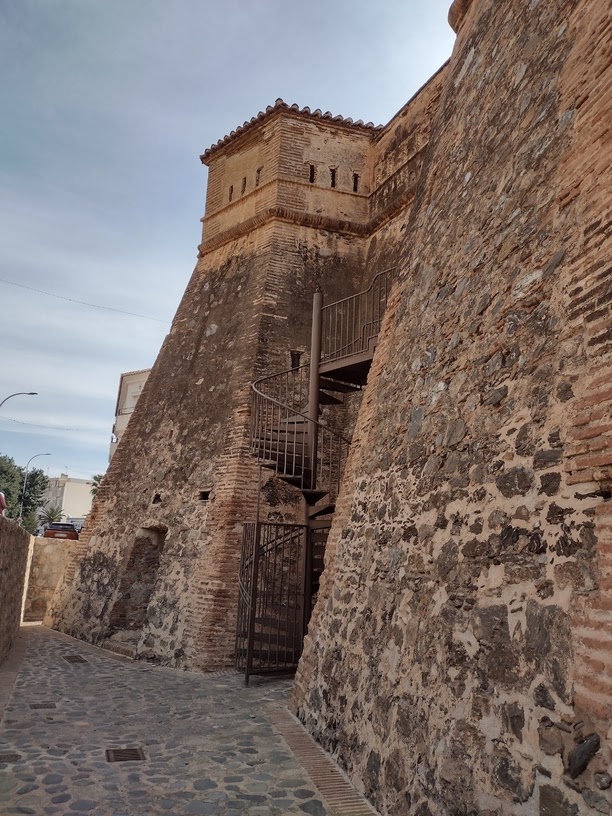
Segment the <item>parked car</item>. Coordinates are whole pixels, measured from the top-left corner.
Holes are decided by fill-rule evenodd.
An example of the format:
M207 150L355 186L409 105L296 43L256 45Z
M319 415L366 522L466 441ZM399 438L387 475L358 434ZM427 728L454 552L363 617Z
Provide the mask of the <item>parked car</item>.
M51 523L44 532L43 537L76 540L78 540L79 535L74 524L70 523Z

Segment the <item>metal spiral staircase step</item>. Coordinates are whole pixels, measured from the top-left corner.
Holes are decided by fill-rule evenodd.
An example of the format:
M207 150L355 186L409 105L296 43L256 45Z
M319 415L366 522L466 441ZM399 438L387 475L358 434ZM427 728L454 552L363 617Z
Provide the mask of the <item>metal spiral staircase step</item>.
M319 384L321 389L342 393L354 393L362 390L360 386L349 382L343 382L340 380L332 379L325 377L320 377ZM340 374L339 370L338 374Z
M342 405L344 402L331 394L329 394L325 391L321 390L319 394L319 404L324 405Z

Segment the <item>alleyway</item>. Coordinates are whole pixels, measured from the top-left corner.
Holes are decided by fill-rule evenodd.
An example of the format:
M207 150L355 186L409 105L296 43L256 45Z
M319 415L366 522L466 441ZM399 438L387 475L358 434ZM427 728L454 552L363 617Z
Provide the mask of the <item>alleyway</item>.
M239 676L233 674L208 677L129 661L37 626L25 627L7 662L0 667L0 711L5 710L0 726L0 814L90 814L94 816L148 816L152 814L184 814L188 816L246 816L364 814L371 812L341 778L330 761L319 755L315 762L324 766L332 796L326 803L279 731L295 732L294 741L306 744L311 755L318 753L313 744L289 718L283 705L290 681L255 679L251 688L245 689ZM142 749L144 760L108 762L105 750L115 748ZM337 800L346 802L336 807L333 803L334 778Z

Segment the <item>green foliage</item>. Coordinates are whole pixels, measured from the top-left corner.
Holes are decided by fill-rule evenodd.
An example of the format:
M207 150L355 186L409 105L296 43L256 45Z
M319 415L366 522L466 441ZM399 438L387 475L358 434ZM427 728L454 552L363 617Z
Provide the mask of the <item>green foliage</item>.
M61 521L63 514L63 508L56 505L45 504L39 515L40 521L45 525Z
M91 495L95 496L101 483L103 479L105 474L96 474L92 476L93 484L91 490Z
M15 464L13 459L4 455L0 455L0 488L5 494L7 505L6 517L18 519L24 483L25 469ZM34 468L28 472L26 489L23 498L23 514L24 526L29 532L34 533L37 527L36 512L41 505L42 497L48 485L48 480L44 473L41 469Z
M23 485L23 480L24 474L23 469L15 465L14 460L7 456L0 456L0 489L4 492L7 503L7 507L6 516L15 518L18 514L19 508L20 491Z
M33 512L23 516L23 520L22 524L25 529L32 534L35 534L38 529L39 529L40 525L37 514Z

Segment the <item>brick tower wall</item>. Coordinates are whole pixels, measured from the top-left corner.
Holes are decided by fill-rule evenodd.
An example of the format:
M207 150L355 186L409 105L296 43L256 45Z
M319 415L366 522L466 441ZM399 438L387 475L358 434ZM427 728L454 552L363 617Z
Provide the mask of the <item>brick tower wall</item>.
M347 475L328 544L325 573L294 688L294 709L320 741L340 758L350 774L383 814L433 816L452 814L569 816L610 812L611 602L612 496L611 389L610 151L609 10L604 0L551 0L544 2L465 0L453 3L453 19L460 27L404 236L401 279L387 313L354 436Z
M259 131L259 141L250 133L244 144L230 145L212 160L204 231L199 260L166 339L94 503L89 522L50 607L45 621L58 629L99 644L125 624L138 657L211 671L232 663L242 522L255 519L259 468L249 453L251 380L291 366L290 350L306 351L309 346L312 296L318 285L330 301L354 289L363 274L363 244L359 218L365 219L367 198L342 189L315 189L303 177L305 161L325 153L326 137L332 148L327 163L335 162L342 137L353 166L364 160L371 133L315 124L274 115ZM264 472L262 519L303 522L304 510L300 493ZM139 562L147 563L146 578L133 590L129 576ZM333 195L342 200L343 220L329 216ZM145 543L162 541L152 554L148 559ZM237 198L228 196L231 183L238 184ZM294 171L297 176L293 198L289 181ZM294 142L301 137L299 156ZM260 167L258 187L253 182Z
M242 522L255 518L259 470L249 454L250 381L290 367L292 350L308 361L312 293L321 286L327 303L361 290L376 273L396 263L406 215L414 198L422 158L442 85L440 72L383 128L376 130L276 106L260 120L203 155L209 169L206 209L198 262L174 321L94 503L85 532L72 549L68 567L47 614L46 623L93 642L103 642L128 620L129 638L138 656L196 668L213 669L231 664L237 601L237 584ZM262 519L303 522L304 508L300 492L264 472ZM333 409L328 420L350 432L361 399L358 395L346 399L347 410ZM139 562L148 563L147 578L132 592L130 576ZM149 559L143 545L163 540L163 547L152 546ZM143 622L136 644L134 621Z

